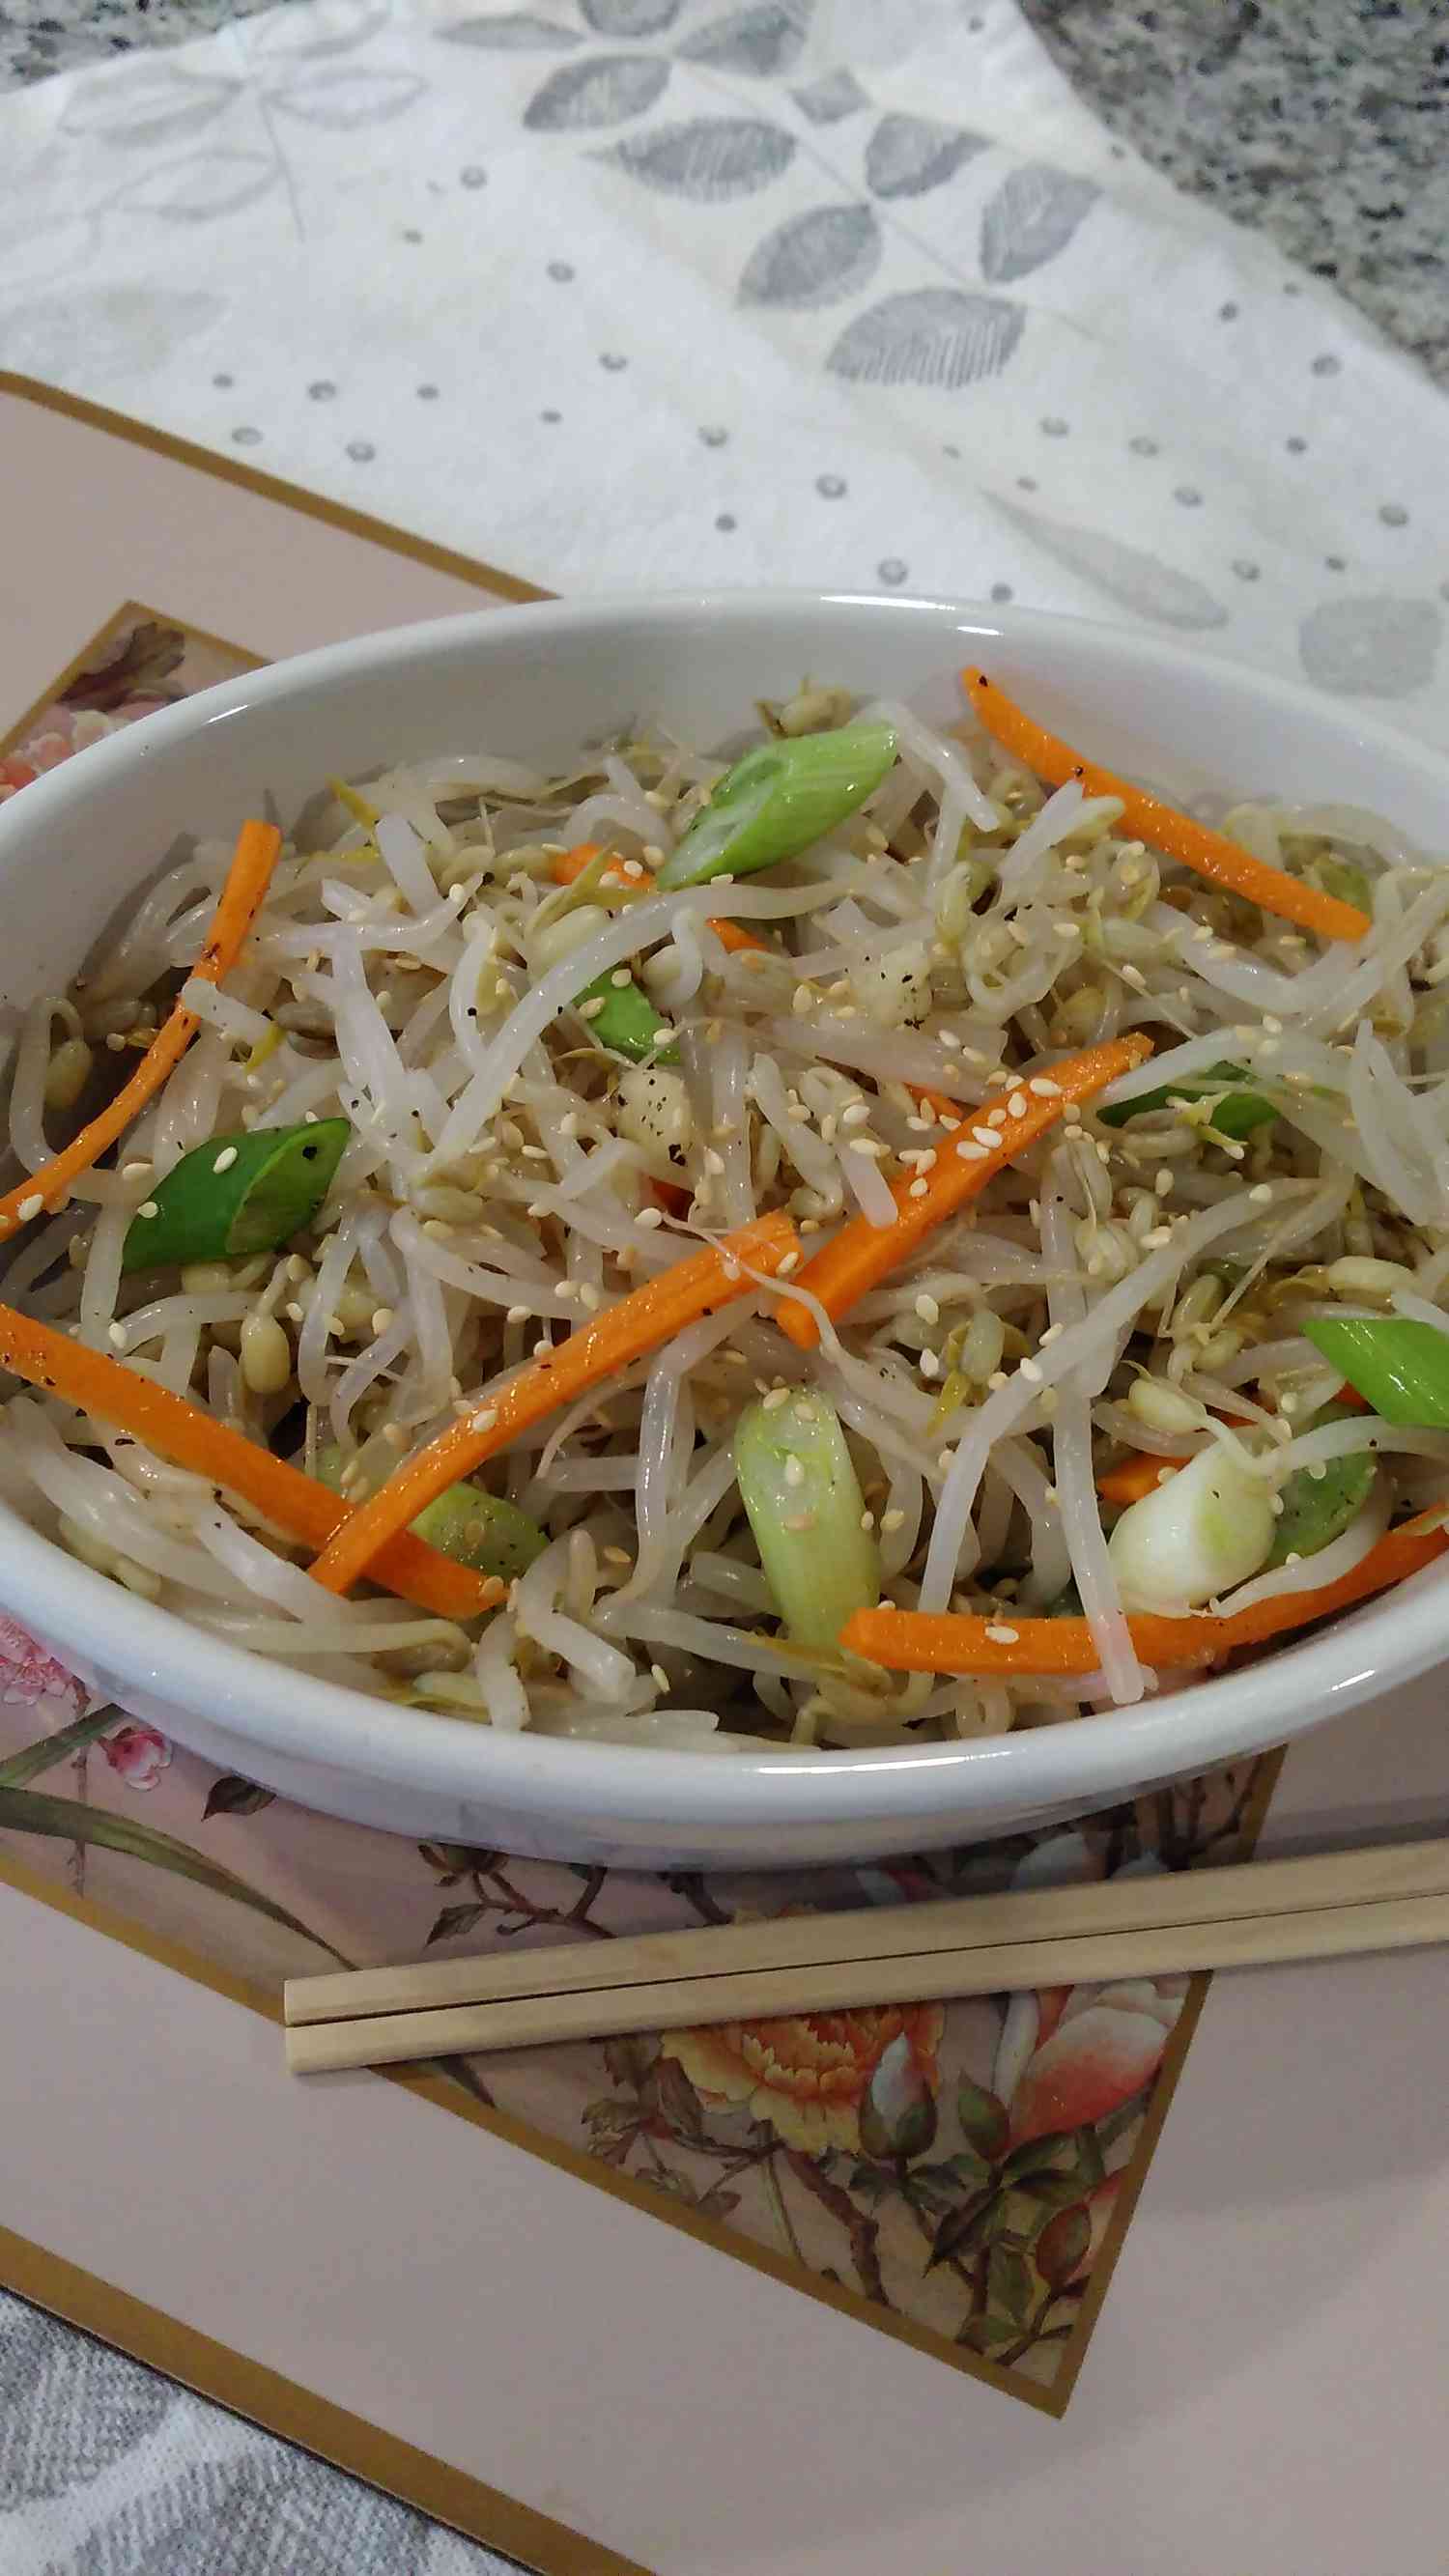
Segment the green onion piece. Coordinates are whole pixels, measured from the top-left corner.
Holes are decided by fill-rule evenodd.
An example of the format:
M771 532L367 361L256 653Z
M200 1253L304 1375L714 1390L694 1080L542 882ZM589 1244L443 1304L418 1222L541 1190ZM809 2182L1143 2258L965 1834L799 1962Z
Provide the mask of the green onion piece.
M607 972L579 994L579 1005L600 1001L604 1007L588 1016L590 1034L603 1046L636 1062L650 1059L665 1063L678 1062L678 1049L671 1023L662 1018L638 984L615 985Z
M477 1571L510 1581L525 1572L549 1544L547 1534L512 1502L492 1495L476 1483L462 1482L437 1495L411 1523L411 1533L452 1559ZM317 1478L335 1492L341 1492L345 1452L330 1443L319 1450L316 1463ZM349 1499L364 1500L396 1463L390 1457L375 1475L363 1477Z
M1179 1100L1197 1101L1212 1097L1228 1085L1252 1080L1243 1067L1224 1062L1203 1072L1102 1109L1099 1113L1104 1122L1118 1127L1138 1116L1156 1112ZM1217 1102L1210 1121L1215 1131L1237 1141L1278 1116L1276 1105L1254 1090L1229 1090Z
M665 891L706 882L722 874L750 875L796 855L837 827L871 795L888 773L896 757L897 737L891 726L858 724L791 740L774 741L750 751L722 777L709 800L655 878L656 886Z
M1293 1470L1281 1488L1282 1511L1264 1571L1284 1566L1290 1554L1306 1558L1325 1548L1345 1532L1369 1499L1378 1472L1376 1459L1370 1452L1359 1452L1325 1462L1316 1478L1310 1469ZM1362 1419L1353 1408L1335 1401L1317 1413L1312 1428L1344 1419Z
M1312 861L1302 872L1306 881L1317 885L1320 890L1339 900L1350 904L1372 918L1374 908L1372 886L1367 872L1355 863L1331 856L1321 856Z
M511 1580L525 1572L549 1544L547 1535L531 1518L510 1501L492 1495L476 1484L464 1482L447 1489L429 1503L411 1524L412 1533L443 1554L479 1572Z
M1449 1331L1409 1318L1307 1317L1300 1328L1325 1359L1354 1387L1383 1420L1394 1425L1449 1429Z
M310 1224L324 1202L352 1132L348 1120L339 1118L217 1136L183 1157L158 1185L126 1231L121 1264L125 1272L168 1264L239 1258L276 1249Z
M878 1604L881 1567L874 1535L863 1527L864 1499L838 1416L820 1395L791 1394L783 1404L753 1403L740 1417L733 1444L739 1489L767 1580L788 1635L801 1645L833 1646L844 1623L854 1610Z

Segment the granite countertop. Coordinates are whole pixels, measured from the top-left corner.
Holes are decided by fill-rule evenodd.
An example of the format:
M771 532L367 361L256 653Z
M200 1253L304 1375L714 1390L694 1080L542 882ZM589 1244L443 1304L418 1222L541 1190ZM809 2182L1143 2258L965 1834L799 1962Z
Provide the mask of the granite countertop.
M1441 382L1449 384L1449 158L1435 140L1449 105L1449 20L1425 0L1205 0L1020 0L1025 13L1068 77L1117 135L1185 190L1272 238L1286 254L1334 285ZM60 69L205 33L274 0L0 0L0 88L34 81Z

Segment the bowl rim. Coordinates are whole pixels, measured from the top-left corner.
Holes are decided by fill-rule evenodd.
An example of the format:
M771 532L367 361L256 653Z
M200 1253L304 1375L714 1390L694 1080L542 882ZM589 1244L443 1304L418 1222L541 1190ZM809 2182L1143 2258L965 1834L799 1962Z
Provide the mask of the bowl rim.
M1050 1727L894 1749L761 1749L703 1762L700 1753L513 1733L395 1705L208 1636L82 1565L0 1502L4 1568L0 1595L84 1664L99 1645L106 1670L293 1760L476 1799L541 1806L562 1817L676 1818L689 1806L714 1825L757 1823L779 1831L915 1817L978 1800L982 1807L1075 1794L1067 1774L1091 1774L1082 1797L1246 1755L1289 1738L1435 1662L1443 1629L1433 1604L1444 1575L1434 1568L1322 1632L1242 1670ZM44 836L69 805L212 724L283 703L319 682L344 691L349 680L442 653L450 659L561 633L590 638L633 627L749 627L815 613L932 620L954 635L1022 651L1068 632L1085 655L1130 670L1150 658L1155 670L1253 693L1298 722L1347 732L1449 798L1449 758L1382 722L1217 651L1088 618L984 603L849 591L686 590L484 608L324 646L214 686L89 749L85 764L63 764L0 809L0 869L16 845ZM878 1785L863 1816L858 1782L873 1773Z

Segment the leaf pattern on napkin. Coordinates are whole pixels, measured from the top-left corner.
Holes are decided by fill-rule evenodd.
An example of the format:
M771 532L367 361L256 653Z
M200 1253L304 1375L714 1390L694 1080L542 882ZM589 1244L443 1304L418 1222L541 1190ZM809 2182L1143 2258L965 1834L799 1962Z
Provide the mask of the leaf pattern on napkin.
M351 51L370 40L387 22L388 9L373 0L315 0L304 12L276 11L261 20L248 47L253 56L319 59Z
M662 193L708 203L724 202L750 194L773 182L788 166L796 150L794 138L777 126L751 118L705 117L655 129L649 136L622 142L601 156L625 170L631 177Z
M1432 682L1444 629L1444 618L1432 602L1388 595L1347 597L1330 601L1311 612L1299 629L1299 650L1305 673L1317 686L1336 694L1391 698L1403 697Z
M233 103L243 87L239 80L224 76L198 77L166 66L146 67L137 76L122 83L101 80L79 87L60 118L59 130L68 136L94 138L124 147L146 147L201 129Z
M184 224L208 222L231 213L263 196L282 176L281 164L270 154L247 150L200 152L160 165L112 199L113 208L134 214L141 213Z
M739 302L803 310L822 307L862 288L876 271L882 251L880 228L870 208L863 205L821 206L784 222L760 243L743 272L738 292Z
M1006 283L1020 278L1061 253L1102 193L1093 183L1046 164L1031 163L1009 173L984 209L981 228L981 266L983 275L992 283Z
M595 31L606 36L635 38L656 34L668 28L678 16L682 0L580 0L583 17Z
M970 130L906 114L894 113L884 116L871 135L866 154L866 180L873 192L884 199L920 195L945 183L964 164L989 147L989 138Z
M200 291L179 292L116 286L67 294L64 298L23 304L0 317L0 366L45 381L65 382L79 346L85 349L88 370L107 375L121 368L153 368L166 362L178 349L213 325L226 308L219 297Z
M582 41L577 30L525 12L494 18L471 18L450 23L435 30L442 40L479 49L501 51L570 50Z
M803 48L808 24L808 8L797 5L760 5L743 8L703 28L679 47L681 58L702 62L718 70L764 77L792 70Z
M558 132L592 129L629 119L645 112L660 96L670 77L670 64L653 57L637 55L599 55L590 60L566 66L551 75L525 108L523 123L533 131Z
M892 295L855 318L835 343L826 362L832 372L851 381L889 385L911 383L950 391L998 374L1008 362L1023 332L1023 308L1006 300L950 288L934 287Z
M267 93L267 103L311 125L335 131L348 131L390 120L407 112L427 93L427 83L404 70L360 69L318 73Z
M1010 523L1058 561L1100 587L1118 603L1156 621L1184 631L1209 631L1228 624L1228 612L1199 581L1109 534L1040 516L989 492L984 495Z
M0 2322L0 2500L12 2507L47 2500L95 2479L156 2430L174 2402L174 2392L161 2380L88 2341L63 2339L48 2317L16 2307Z
M812 123L830 125L870 105L869 96L848 68L840 67L798 88L793 93L796 104Z

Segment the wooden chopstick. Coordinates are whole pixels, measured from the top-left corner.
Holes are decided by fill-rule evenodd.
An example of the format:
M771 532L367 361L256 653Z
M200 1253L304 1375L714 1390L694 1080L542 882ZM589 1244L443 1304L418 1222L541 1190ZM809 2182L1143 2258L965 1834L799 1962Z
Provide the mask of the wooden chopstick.
M295 2072L314 2072L704 2023L1070 1983L1345 1955L1449 1940L1449 1839L1290 1860L846 1914L805 1916L457 1961L288 1981L285 1998L288 2063Z

